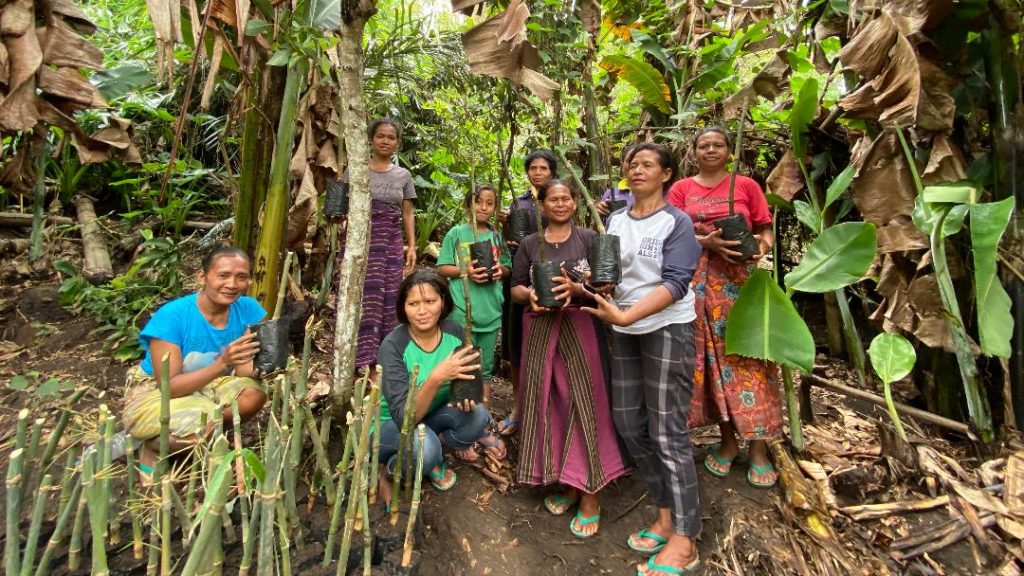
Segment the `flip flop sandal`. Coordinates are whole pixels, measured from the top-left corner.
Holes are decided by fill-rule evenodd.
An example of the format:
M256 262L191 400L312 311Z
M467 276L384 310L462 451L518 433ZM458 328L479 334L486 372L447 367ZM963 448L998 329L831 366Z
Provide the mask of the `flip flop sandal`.
M461 462L472 465L478 462L481 456L471 447L464 450L456 450L452 449L450 452L455 459Z
M575 537L583 539L589 538L594 536L598 533L596 532L589 534L582 531L583 527L589 524L599 522L601 518L600 514L595 515L584 519L580 510L578 510L574 518L570 522L569 528L571 532ZM580 529L577 529L574 524L578 523Z
M504 436L511 436L518 432L520 424L520 418L515 418L510 415L502 420L499 425L498 430L499 435Z
M764 475L769 473L775 471L774 465L770 462L763 466L759 466L751 462L746 477L747 483L756 488L763 489L768 489L772 488L777 484L778 476L776 472L776 477L773 481L765 483L753 481L753 474Z
M150 466L137 462L135 466L138 473L139 481L143 486L149 487L153 485L153 478L154 470Z
M699 556L695 557L690 563L685 566L681 567L662 565L655 563L655 557L651 556L647 562L647 566L651 571L658 572L675 576L680 576L686 574L696 574L701 567ZM652 574L649 570L646 574L637 568L637 576L649 576Z
M504 459L507 455L507 450L503 441L498 437L492 434L488 434L476 441L493 457L498 460Z
M457 475L452 469L451 474L451 481L445 485L444 480L448 473L447 463L443 461L439 471L435 472L428 472L428 476L431 480L431 486L436 490L443 492L451 490L455 485L457 481Z
M562 494L548 495L544 500L544 507L549 513L555 516L559 516L566 513L569 509L578 502L578 496L574 497L567 497Z
M642 554L655 554L661 550L667 544L667 540L659 535L644 529L643 529L627 538L627 546L631 549ZM656 543L654 546L645 547L634 544L634 540L633 535L638 540L645 538L652 540Z
M724 478L730 473L735 457L731 458L724 458L719 455L720 445L715 445L708 450L708 454L703 461L704 468L715 477ZM722 470L717 469L708 463L708 457L712 458Z

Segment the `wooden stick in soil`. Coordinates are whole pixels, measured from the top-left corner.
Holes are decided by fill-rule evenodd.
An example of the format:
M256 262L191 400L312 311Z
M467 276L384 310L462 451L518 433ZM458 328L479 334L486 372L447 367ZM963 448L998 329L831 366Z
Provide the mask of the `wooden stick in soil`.
M27 409L23 409L19 411L17 420L14 449L25 449L28 441L28 420L31 412ZM27 454L23 454L23 459Z
M138 471L136 467L134 451L130 449L126 451L126 469L128 500L128 508L132 526L133 558L140 561L143 557L144 545L142 523L138 513L136 503L141 500L139 490Z
M245 472L243 446L241 436L241 419L236 398L232 400L231 408L232 412L234 459L235 487L237 492L240 511L243 554L246 549L251 550L251 529L249 525L250 517L249 501L245 479Z
M285 298L287 290L287 278L290 274L291 262L294 255L293 251L288 251L283 262L281 270L281 276L279 281L277 298L275 307L273 312L272 319L279 319L283 310ZM281 425L286 425L284 420Z
M416 463L416 477L415 477L408 522L406 530L401 563L401 567L407 567L411 563L414 540L414 530L421 498L424 454L425 450L425 440L426 436L425 425L421 423L417 428L417 440L419 447Z
M329 564L333 556L334 543L340 523L343 498L336 498L333 504L330 524L326 543L324 547L324 559L321 565L326 568ZM337 486L343 491L352 455L357 441L353 427L349 426L341 460L337 468L339 473L338 483Z
M566 168L569 173L571 178L576 185L592 217L595 227L599 234L605 234L606 230L594 201L590 194L589 189L576 172L572 165L562 151L558 150L557 152L559 160ZM540 230L539 224L537 229Z
M418 383L419 365L414 365L410 376L407 396L403 414L403 418L398 447L398 451L395 457L396 464L393 479L390 522L392 526L396 526L398 521L398 513L401 506L401 497L405 450L407 442L414 424L415 404L415 398L418 392Z
M375 505L377 500L379 479L379 465L381 418L382 418L380 406L378 405L371 415L371 427L373 431L373 444L371 452L370 475L368 505ZM382 383L382 367L378 365L376 371L377 375L377 387L380 388Z
M171 556L171 513L172 509L171 490L171 479L169 475L166 475L161 478L161 502L159 515L160 531L160 572L161 576L166 576L171 574L172 565Z
M105 244L101 228L96 222L97 218L92 200L83 195L77 195L72 199L75 206L83 243L84 261L82 276L95 285L109 282L114 276L111 260Z
M369 443L369 424L366 420L368 412L363 411L359 428L360 432L359 442L355 454L355 468L350 485L350 489L347 495L347 507L345 517L345 523L340 552L337 563L337 576L344 576L352 541L356 517L356 512L359 502L359 489L362 484L362 475L365 471L364 461L367 459ZM370 406L378 402L380 389L374 385L370 393Z
M50 561L57 548L62 544L64 534L71 519L81 500L82 491L81 476L76 476L68 483L73 484L68 500L62 504L54 530L49 539L33 576L44 576L50 572Z
M21 567L20 542L21 486L24 449L19 447L10 453L7 473L6 496L6 515L5 566L5 570L8 575L20 574Z

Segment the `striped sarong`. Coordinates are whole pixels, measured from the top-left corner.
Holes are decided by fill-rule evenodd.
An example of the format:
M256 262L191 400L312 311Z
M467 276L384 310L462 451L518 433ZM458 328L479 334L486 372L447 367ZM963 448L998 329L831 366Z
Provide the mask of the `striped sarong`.
M600 328L589 314L575 306L555 312L542 314L527 311L524 316L523 356L520 374L519 401L522 411L522 441L516 481L533 485L560 483L592 494L625 473L611 413Z
M369 252L362 299L362 310L359 329L355 364L357 368L375 365L378 351L383 339L397 324L396 308L398 291L403 278L404 258L401 222L402 210L400 206L373 199L372 204ZM338 251L335 268L340 273L344 250L343 244Z

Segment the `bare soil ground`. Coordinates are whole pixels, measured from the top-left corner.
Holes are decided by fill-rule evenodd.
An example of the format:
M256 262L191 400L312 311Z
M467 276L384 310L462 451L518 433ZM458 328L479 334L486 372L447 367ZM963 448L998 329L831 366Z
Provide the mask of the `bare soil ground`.
M634 566L643 559L624 546L629 533L645 526L655 515L641 478L636 472L616 482L602 493L602 521L599 534L585 541L574 538L568 530L569 516L553 517L541 505L546 491L515 487L503 494L473 469L458 464L459 483L450 493L428 493L422 514L425 526L420 575L634 574ZM816 543L797 527L778 490L758 490L745 483L746 462L739 461L728 479L714 478L699 465L704 451L698 448L698 470L704 529L699 548L708 574L928 574L991 574L997 561L967 539L930 556L901 564L890 559L886 548L893 539L915 533L949 517L943 509L922 514L904 515L858 523L834 514L837 541ZM90 389L79 408L86 411L105 401L116 414L120 408L126 364L115 362L103 351L92 321L67 314L57 303L57 286L51 274L39 270L33 279L7 271L0 282L0 460L6 464L17 411L34 401L25 394L7 389L10 378L30 371L71 380ZM926 497L924 489L913 477L903 477L879 455L877 441L864 444L873 422L870 409L847 406L843 397L815 390L816 425L808 428L809 458L828 461L830 470L845 464L868 472L851 486L834 485L841 505ZM313 507L304 551L297 555L295 564L302 573L321 573L317 561L322 550L328 511L321 503ZM860 564L846 567L815 564L822 547L840 547ZM499 381L495 390L494 412L497 419L509 411L512 393L508 385ZM126 550L112 561L113 573L140 574L143 569ZM959 460L967 461L964 448L936 438L928 441ZM715 442L715 429L695 432L694 443L703 447ZM237 550L225 562L230 573ZM510 443L512 458L516 451L515 441ZM841 366L834 376L843 377Z

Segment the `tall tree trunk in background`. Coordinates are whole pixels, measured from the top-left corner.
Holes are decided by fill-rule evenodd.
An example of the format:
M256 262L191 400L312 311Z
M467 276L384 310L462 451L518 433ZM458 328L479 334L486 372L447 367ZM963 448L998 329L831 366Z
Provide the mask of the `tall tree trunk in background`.
M1007 233L1009 245L1019 247L1024 241L1024 185L1021 173L1021 164L1024 160L1024 136L1021 132L1024 125L1024 109L1017 66L1018 57L1010 40L1011 32L1007 27L1010 21L1020 21L1020 13L1013 13L1005 3L993 0L991 5L989 30L985 34L988 50L986 61L988 83L992 90L994 107L992 111L992 145L994 154L993 175L995 200L1015 197L1015 215L1011 218ZM1016 275L1004 274L1002 278L1012 302L1011 310L1014 323L1009 362L1010 392L1017 428L1024 429L1024 285Z
M592 72L597 53L597 40L600 33L601 19L601 9L596 0L585 0L581 3L580 18L588 33L587 44L587 53L582 72L581 79L584 108L583 119L587 140L595 147L588 151L588 156L591 160L588 166L588 173L584 174L585 183L589 185L593 192L597 192L599 187L588 177L597 174L609 174L604 144L600 134L597 115L598 109L593 83Z
M249 293L259 301L265 310L274 310L278 286L285 227L290 196L290 177L289 166L294 146L299 97L306 82L308 60L304 57L293 59L288 68L270 173L263 224L261 228L254 263L253 282Z
M371 204L369 185L367 122L366 104L363 93L363 54L361 45L365 23L376 11L374 0L342 0L342 25L337 49L340 64L339 75L339 109L346 152L348 156L349 208L345 251L340 271L336 317L334 348L334 377L332 395L335 408L344 410L355 370L355 354L362 309L361 304L369 249Z

